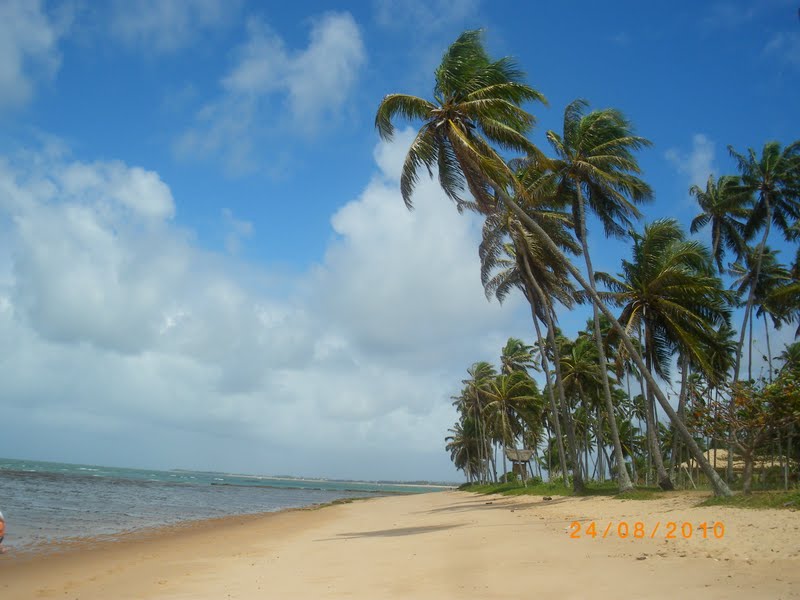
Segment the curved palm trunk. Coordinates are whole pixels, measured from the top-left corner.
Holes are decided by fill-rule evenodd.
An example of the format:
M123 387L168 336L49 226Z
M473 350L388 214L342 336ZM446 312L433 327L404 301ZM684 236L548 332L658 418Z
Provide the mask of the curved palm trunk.
M600 406L596 406L596 430L597 446L598 450L597 454L598 470L598 475L600 482L605 481L605 465L603 460L605 451L604 446L605 443L603 431L603 422L602 413Z
M772 208L768 198L766 198L767 212L767 216L764 234L758 247L754 277L751 282L738 344L734 369L733 386L739 381L739 376L744 339L747 331L748 320L750 319L755 298L755 292L760 273L763 256L763 252L767 242L772 219ZM733 475L733 448L732 433L729 432L727 469L726 476L727 480L731 482ZM731 396L730 406L731 410L733 406L733 396ZM751 342L749 355L752 355L752 344Z
M769 326L767 317L767 313L768 312L764 311L763 316L764 320L765 334L767 349L769 376L768 374L769 383L773 383L773 372L772 357L770 341L769 332Z
M653 459L656 469L658 481L658 485L664 490L673 490L674 486L665 467L661 451L658 432L658 422L655 410L655 403L653 397L653 389L648 381L647 390L647 404L646 409L652 424L650 435L651 450L653 454ZM652 350L652 333L645 319L645 334L644 347L648 372L652 372L654 361ZM682 425L684 424L678 415L676 421Z
M568 446L573 463L573 489L577 492L585 492L585 486L581 471L581 463L578 451L578 446L573 422L567 404L564 392L559 353L555 338L555 326L551 306L538 283L534 280L529 282L545 309L544 313L546 321L548 342L553 350L553 360L556 377L556 385L558 392L562 417L566 429Z
M688 365L688 356L681 355L681 384L678 408L678 417L685 422L685 406L687 393ZM673 478L675 477L675 470L679 461L678 462L679 445L680 439L673 431L672 447L670 457L670 473Z
M634 488L627 471L624 460L609 383L607 362L600 324L600 318L597 305L593 302L592 307L593 311L594 335L599 359L605 406L608 417L616 461L619 466L617 477L620 492L626 492ZM587 270L588 281L596 297L596 291L593 268L589 252L585 219L583 194L579 184L577 188L580 233L581 242Z
M594 289L588 284L579 271L568 259L539 224L526 213L509 195L503 188L493 182L486 180L489 184L518 218L535 233L553 254L563 261L564 265L579 284L589 295L596 306L609 320L612 326L619 336L628 353L647 381L648 385L652 385L654 394L671 421L675 423L678 431L692 456L697 460L712 485L715 495L722 496L730 496L731 492L728 486L713 469L686 427L680 421L663 392L657 385L655 379L647 368L642 358L625 330L610 310L601 300Z
M547 387L548 397L553 418L553 424L555 429L556 439L561 467L562 475L565 487L569 487L567 466L563 443L563 437L553 390L553 383L547 358L546 351L534 305L535 303L532 298L529 298L532 318L540 350L541 365L547 381ZM533 278L527 259L523 261L526 272L526 279L531 282ZM527 283L532 288L534 284L538 289L538 284L533 283ZM544 311L548 310L545 304ZM541 298L540 292L537 296ZM527 293L532 294L531 290Z
M752 315L752 310L755 298L755 292L759 277L762 264L764 248L766 247L772 219L772 208L768 199L766 199L767 211L765 230L758 248L756 260L755 272L750 284L743 322L737 349L736 359L734 369L734 384L738 383L742 351L748 323ZM749 352L752 353L752 347Z

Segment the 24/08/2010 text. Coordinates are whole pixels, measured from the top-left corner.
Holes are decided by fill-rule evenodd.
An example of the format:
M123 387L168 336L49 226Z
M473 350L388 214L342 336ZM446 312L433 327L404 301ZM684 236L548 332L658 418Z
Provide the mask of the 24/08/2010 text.
M720 539L724 537L725 527L722 522L715 522L711 523L703 522L696 526L690 522L679 522L669 521L664 523L660 521L651 527L640 521L630 523L626 521L609 522L604 526L593 521L585 525L578 521L573 521L568 528L570 538L577 539L583 538L602 539L610 537L640 539L662 537L666 539L688 539L695 537L706 539Z

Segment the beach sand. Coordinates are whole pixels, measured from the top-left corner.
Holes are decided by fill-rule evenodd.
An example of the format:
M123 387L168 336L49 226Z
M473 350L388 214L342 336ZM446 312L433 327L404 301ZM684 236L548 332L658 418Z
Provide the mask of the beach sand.
M0 597L4 600L47 598L98 600L138 598L179 599L321 598L670 598L800 598L800 513L792 510L751 510L716 507L695 507L701 495L681 494L655 500L620 500L603 497L563 498L481 496L453 491L418 495L378 498L321 508L205 521L120 536L118 541L80 541L43 555L10 554L0 557ZM648 534L643 539L620 539L610 533L602 540L606 524L643 522ZM598 537L570 538L570 524L577 519L584 529L594 519ZM696 528L701 523L724 522L724 537L717 539L709 527L706 540ZM676 540L664 540L668 521L677 522ZM692 522L694 532L689 540L682 537L679 525ZM648 537L660 521L655 538Z

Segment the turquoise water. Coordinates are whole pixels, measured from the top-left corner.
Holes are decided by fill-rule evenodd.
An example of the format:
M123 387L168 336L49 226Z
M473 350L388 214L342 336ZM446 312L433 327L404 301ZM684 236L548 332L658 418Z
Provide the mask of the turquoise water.
M57 463L0 458L0 508L7 519L6 546L19 550L34 550L52 547L65 539L80 537L112 536L128 531L191 520L242 514L268 512L329 502L346 497L376 496L392 493L417 493L434 491L439 488L405 484L285 478L193 471L166 471Z

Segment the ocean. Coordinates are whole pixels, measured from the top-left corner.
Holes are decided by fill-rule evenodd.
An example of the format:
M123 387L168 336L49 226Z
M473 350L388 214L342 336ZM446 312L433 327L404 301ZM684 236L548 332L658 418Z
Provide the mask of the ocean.
M6 519L6 548L22 551L36 551L58 547L59 542L82 537L114 536L124 532L194 520L232 515L271 512L329 502L348 497L364 497L397 493L417 493L435 491L435 487L396 484L268 477L182 470L166 471L70 464L0 458L0 508Z

